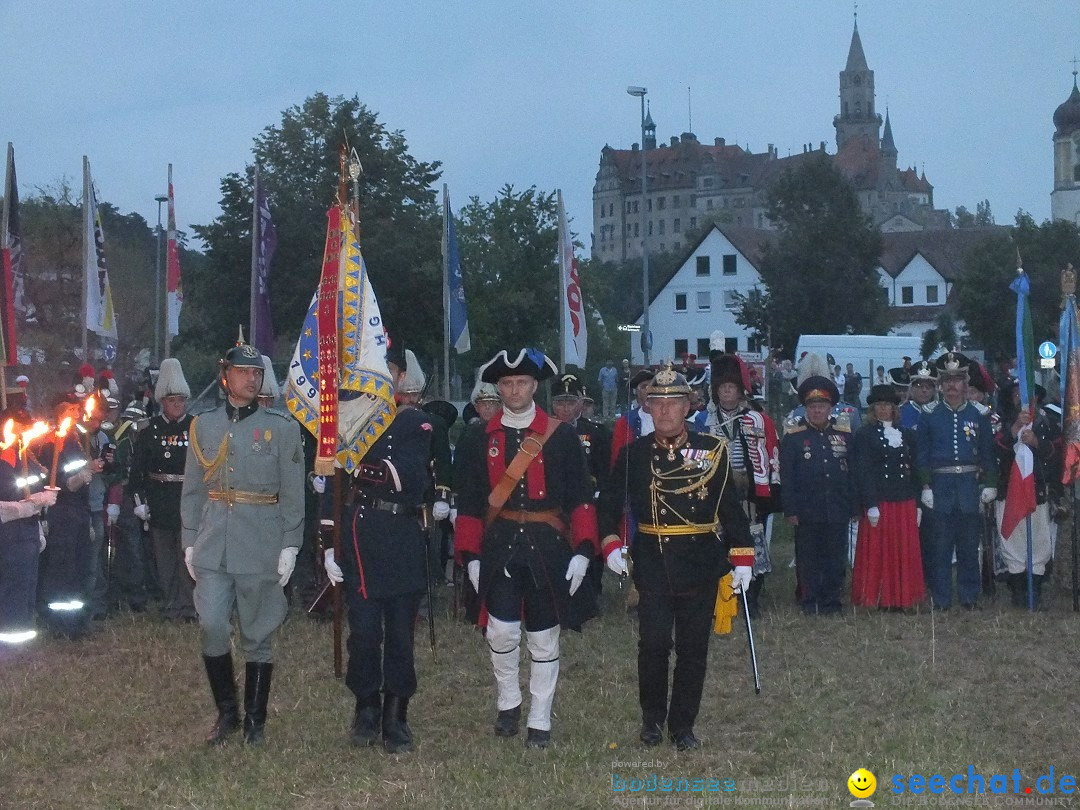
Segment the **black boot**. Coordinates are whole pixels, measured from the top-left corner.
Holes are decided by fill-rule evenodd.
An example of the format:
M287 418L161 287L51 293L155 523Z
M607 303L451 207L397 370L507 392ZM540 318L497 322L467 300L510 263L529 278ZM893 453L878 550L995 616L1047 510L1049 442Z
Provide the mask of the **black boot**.
M647 714L643 716L643 720L639 738L643 745L647 747L653 747L660 744L663 739L663 729L664 717L658 718Z
M206 738L206 742L211 745L219 746L225 743L228 736L236 732L240 726L233 665L231 653L219 656L203 656L205 667L218 714L218 718Z
M497 737L511 737L517 735L519 731L521 712L521 704L511 709L498 711L494 727L494 732Z
M1026 607L1026 574L1007 574L1007 584L1010 591L1011 599L1011 604L1015 607Z
M264 741L264 729L273 667L272 663L247 662L246 668L244 706L245 712L243 727L245 742L250 745L261 745Z
M1046 580L1046 575L1033 575L1033 583L1034 609L1038 611L1043 609L1041 602L1041 598L1042 588Z
M349 736L352 744L361 747L373 746L379 740L382 699L380 692L376 692L371 695L357 699L355 712Z
M410 728L407 723L407 710L409 699L388 693L383 701L382 722L382 735L384 748L389 754L408 753L413 750L413 742Z

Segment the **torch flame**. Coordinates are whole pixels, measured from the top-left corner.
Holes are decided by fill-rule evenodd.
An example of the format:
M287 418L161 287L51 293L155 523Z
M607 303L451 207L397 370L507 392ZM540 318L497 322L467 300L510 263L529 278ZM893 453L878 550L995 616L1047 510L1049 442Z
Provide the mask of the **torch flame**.
M13 430L14 424L14 419L8 419L3 425L2 434L3 438L0 442L0 450L6 450L12 446L17 437Z
M56 439L61 439L65 437L70 429L73 421L71 417L65 417L63 421L59 425L55 433Z
M50 430L50 426L45 422L41 421L37 421L29 428L21 434L22 443L24 448L29 446L33 441L48 434Z
M84 421L90 421L96 405L95 397L91 396L86 399L84 410Z

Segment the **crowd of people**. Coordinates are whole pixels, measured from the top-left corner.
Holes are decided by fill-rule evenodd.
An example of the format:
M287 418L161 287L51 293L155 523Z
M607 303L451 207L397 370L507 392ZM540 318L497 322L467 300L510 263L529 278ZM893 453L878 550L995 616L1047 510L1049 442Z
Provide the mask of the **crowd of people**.
M764 409L759 378L716 337L706 367L618 369L610 361L598 375L604 419L592 419L584 381L536 349L502 350L482 366L454 443L457 407L424 397L425 379L414 354L390 346L386 359L397 405L389 425L331 488L315 466L315 442L290 414L272 407L279 394L271 365L242 337L220 360L221 406L193 417L186 411L192 393L176 359L163 360L153 391L122 398L111 376L85 368L76 384L54 397L49 424L74 426L65 436L53 427L39 444L10 440L34 424L16 391L7 410L0 464L0 645L6 650L33 637L39 622L53 634L76 639L113 610L145 611L156 601L164 621L199 623L204 666L217 715L206 742L221 746L236 734L255 746L263 741L274 660L272 640L295 600L315 611L319 587L341 588L349 629L345 683L355 702L347 736L354 745L405 754L415 746L407 712L418 687L413 651L418 616L433 613L432 586L455 581L468 618L482 626L495 684L493 734L504 739L524 733L529 748L550 746L563 630L580 628L598 612L605 571L632 580L630 605L637 615L641 742L653 747L667 735L680 751L701 745L694 731L707 665L709 635L741 600L750 620L762 614L775 523L786 520L794 533L798 607L809 616L837 614L844 605L887 610L950 609L954 601L973 611L994 579L1005 579L1017 605L1038 606L1054 552L1061 459L1061 429L1050 409L1021 409L1015 381L998 388L985 369L958 352L877 372L862 403L862 379L850 369L838 384L833 360L807 355L785 376L798 402L779 426ZM1003 503L1014 452L1031 449L1037 498L1030 541ZM528 710L524 715L520 668L523 641L529 659ZM244 702L238 700L233 644L244 656ZM536 402L540 384L551 380L551 416Z

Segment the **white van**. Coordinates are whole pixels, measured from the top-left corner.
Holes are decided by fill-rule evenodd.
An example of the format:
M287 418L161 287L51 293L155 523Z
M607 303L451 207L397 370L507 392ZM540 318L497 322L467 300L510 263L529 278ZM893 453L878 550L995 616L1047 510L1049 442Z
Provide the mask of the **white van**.
M848 362L863 378L862 394L863 402L876 378L876 367L880 365L886 370L903 365L903 357L910 357L913 363L922 359L921 350L922 338L917 336L842 335L801 335L795 355L796 364L804 352L813 352L824 359L830 354L845 374Z

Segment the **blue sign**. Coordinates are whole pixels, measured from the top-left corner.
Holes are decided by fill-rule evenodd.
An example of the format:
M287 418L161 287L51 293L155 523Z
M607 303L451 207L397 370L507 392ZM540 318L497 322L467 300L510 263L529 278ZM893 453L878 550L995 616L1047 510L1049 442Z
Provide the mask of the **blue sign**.
M112 344L106 344L104 348L104 355L106 362L111 364L115 361L116 357L116 347Z
M1051 341L1045 341L1038 346L1038 353L1041 358L1048 359L1052 359L1057 356L1058 349L1056 344Z

